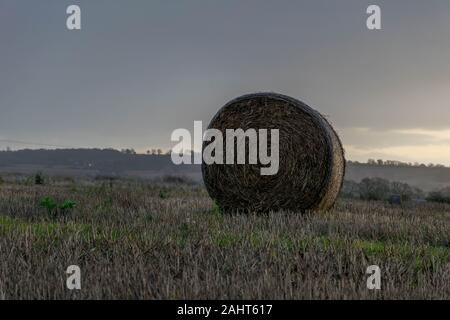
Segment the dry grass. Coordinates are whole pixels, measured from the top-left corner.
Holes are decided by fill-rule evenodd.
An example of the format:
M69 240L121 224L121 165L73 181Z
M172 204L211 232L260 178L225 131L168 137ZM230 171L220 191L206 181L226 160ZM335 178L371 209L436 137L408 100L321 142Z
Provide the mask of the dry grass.
M393 208L381 203L340 201L333 212L306 216L281 213L262 215L222 215L215 208L204 189L198 186L126 181L104 182L74 182L69 180L42 186L34 186L16 182L7 182L0 186L0 298L11 299L136 299L273 299L450 298L450 259L450 207L443 205L424 205L414 208ZM47 196L63 201L69 199L77 203L76 208L62 216L51 218L38 204L40 199ZM80 265L82 272L82 291L70 291L65 288L66 268L72 264ZM376 292L366 289L366 267L373 264L380 265L382 272L382 290Z

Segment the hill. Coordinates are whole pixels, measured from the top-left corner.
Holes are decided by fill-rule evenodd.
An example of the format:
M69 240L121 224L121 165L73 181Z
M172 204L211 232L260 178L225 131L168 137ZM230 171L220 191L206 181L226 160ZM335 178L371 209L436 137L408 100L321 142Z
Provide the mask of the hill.
M15 151L0 151L0 173L16 173L31 174L39 170L50 175L88 176L97 176L101 175L112 176L129 176L149 178L165 175L182 175L198 181L202 181L200 165L183 165L177 166L172 163L169 155L149 155L125 153L112 149L63 149L49 150L45 149L35 150L26 149ZM393 181L404 182L427 191L443 187L450 186L450 168L444 167L435 167L374 164L348 162L346 173L346 180L353 180L357 182L366 177L378 177Z
M53 175L86 176L138 176L146 178L169 174L190 176L197 180L201 177L197 176L201 169L196 169L186 165L176 166L172 162L169 155L148 155L124 153L113 149L64 149L48 150L44 149L34 150L25 149L16 151L0 151L0 173L18 173L29 174L40 170L46 174Z

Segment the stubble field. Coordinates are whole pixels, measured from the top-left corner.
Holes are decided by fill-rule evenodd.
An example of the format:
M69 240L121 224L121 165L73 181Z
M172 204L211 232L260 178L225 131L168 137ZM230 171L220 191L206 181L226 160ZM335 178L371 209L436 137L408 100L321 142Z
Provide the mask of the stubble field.
M393 207L385 203L341 200L331 212L304 214L276 212L265 215L221 214L202 186L190 183L163 181L113 180L76 181L69 179L55 179L38 186L27 180L11 179L0 184L0 299L406 299L415 298L450 299L450 206L426 204ZM68 290L66 286L68 265L77 265L81 268L82 290ZM381 290L368 290L366 268L377 264L381 269ZM56 203L56 208L41 206L45 198ZM64 209L59 205L72 201L75 206Z

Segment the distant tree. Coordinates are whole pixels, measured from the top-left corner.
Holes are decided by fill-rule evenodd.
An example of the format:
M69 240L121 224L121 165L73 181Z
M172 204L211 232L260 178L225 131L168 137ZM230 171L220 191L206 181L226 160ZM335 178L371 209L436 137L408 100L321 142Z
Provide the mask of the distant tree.
M366 200L382 200L386 199L389 195L390 191L390 186L389 181L381 178L364 178L359 185L360 185L360 198Z
M424 191L419 188L415 187L412 187L413 197L415 199L425 199L425 195Z
M122 149L121 152L125 154L129 154L132 155L136 154L136 151L135 150L131 148L132 149Z
M162 149L157 149L157 153L158 155L162 155L163 153Z
M377 162L378 165L383 165L384 163L382 159L378 159Z
M344 198L348 198L352 199L359 198L365 200L387 200L394 196L398 197L400 201L408 201L414 199L425 199L425 194L421 189L409 186L408 184L400 182L390 182L387 180L379 178L365 178L359 183L349 180L344 181L340 196ZM450 196L450 188L449 190L449 198Z
M44 178L41 172L37 172L39 173L36 173L35 178L35 184L38 185L43 185L44 183Z
M399 182L391 182L390 187L390 193L393 194L398 195L400 196L402 201L407 201L412 199L415 195L414 191L412 187L405 183Z
M432 202L445 203L449 203L450 205L450 187L449 187L436 191L430 192L427 197L426 200Z

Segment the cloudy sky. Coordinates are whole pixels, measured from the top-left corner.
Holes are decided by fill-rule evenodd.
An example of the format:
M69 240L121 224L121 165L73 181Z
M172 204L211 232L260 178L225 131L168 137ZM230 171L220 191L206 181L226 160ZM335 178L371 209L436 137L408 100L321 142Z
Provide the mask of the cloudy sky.
M72 1L54 0L0 0L0 148L37 148L39 143L56 146L134 148L141 151L154 147L171 148L170 135L175 128L193 128L193 120L202 120L206 125L218 109L229 100L242 94L260 91L275 91L298 98L326 115L340 133L349 159L362 160L377 158L450 164L450 2L446 0L399 0L393 1L335 0L185 0L121 0ZM366 27L366 9L371 4L379 4L382 11L382 31L369 31ZM72 4L80 5L82 12L82 31L66 30L66 7ZM26 146L11 140L35 143Z

